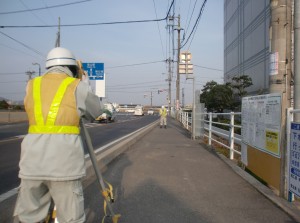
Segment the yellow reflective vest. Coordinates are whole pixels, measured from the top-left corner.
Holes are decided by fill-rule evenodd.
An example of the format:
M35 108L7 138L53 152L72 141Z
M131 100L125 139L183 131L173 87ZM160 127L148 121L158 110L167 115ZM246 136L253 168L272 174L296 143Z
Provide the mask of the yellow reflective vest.
M27 90L27 94L24 101L25 108L29 119L29 133L34 134L79 134L79 120L80 118L76 106L76 101L75 92L80 80L66 75L50 73L43 76L35 78L28 83Z
M162 117L166 117L167 115L167 109L165 108L161 109L163 108L160 109L160 114Z

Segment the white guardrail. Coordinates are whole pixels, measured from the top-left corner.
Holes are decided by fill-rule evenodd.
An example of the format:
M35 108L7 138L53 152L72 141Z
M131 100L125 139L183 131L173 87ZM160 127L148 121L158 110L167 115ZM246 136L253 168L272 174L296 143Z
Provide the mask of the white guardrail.
M230 154L230 159L234 159L234 153L241 155L241 152L235 149L235 144L241 145L241 135L233 133L236 128L241 129L241 125L234 124L237 117L241 120L241 112L231 112L229 113L200 113L203 118L201 120L204 124L202 128L208 133L206 135L204 130L202 136L208 138L208 144L211 145L213 141L223 146L229 150ZM179 111L179 120L188 131L192 132L192 116L190 112ZM227 119L230 123L225 123L213 121L213 117L217 117L219 116L223 116L222 120ZM216 125L229 126L229 131L216 127ZM218 140L218 137L227 140L229 145L227 145ZM213 135L219 136L214 138Z

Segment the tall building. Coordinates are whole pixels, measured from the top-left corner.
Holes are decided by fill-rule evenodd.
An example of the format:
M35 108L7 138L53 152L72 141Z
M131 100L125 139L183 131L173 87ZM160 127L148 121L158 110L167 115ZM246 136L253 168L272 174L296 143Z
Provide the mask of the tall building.
M253 85L247 89L248 94L269 93L269 79L272 74L278 67L278 53L273 53L271 47L272 29L270 29L270 25L272 13L271 0L224 0L224 81L229 82L233 76L247 75L252 78ZM285 1L276 1L280 4Z
M269 84L269 79L267 74L269 73L269 34L270 12L270 6L269 4L270 0L225 0L224 3L224 79L225 83L230 81L233 76L247 75L252 78L253 85L246 89L250 94L259 91L267 91Z

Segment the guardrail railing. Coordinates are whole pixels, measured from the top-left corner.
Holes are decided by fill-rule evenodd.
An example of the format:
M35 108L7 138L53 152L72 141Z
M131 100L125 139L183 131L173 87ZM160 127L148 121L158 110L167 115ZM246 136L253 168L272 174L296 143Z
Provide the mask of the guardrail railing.
M211 145L213 141L223 146L229 150L229 155L230 159L234 159L234 153L241 155L241 152L235 149L235 144L241 144L241 137L239 134L235 134L235 129L241 129L241 125L235 124L235 120L238 116L241 121L241 112L231 112L229 113L200 113L203 119L201 120L204 124L202 128L207 131L207 135L204 130L202 136L208 138L208 144ZM192 116L190 112L179 111L179 120L187 130L192 131ZM220 122L216 121L213 121L213 117L217 117L219 116L223 116L222 120L228 120L229 123ZM229 141L228 145L225 144L219 140L218 141L218 137ZM218 126L227 126L229 130L225 130L217 127ZM217 137L213 137L214 135L219 136Z

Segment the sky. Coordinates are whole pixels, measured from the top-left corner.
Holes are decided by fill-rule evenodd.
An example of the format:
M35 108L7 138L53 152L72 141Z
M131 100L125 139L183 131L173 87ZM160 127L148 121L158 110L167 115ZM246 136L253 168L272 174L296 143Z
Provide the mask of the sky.
M188 36L192 33L187 43L182 47L180 51L189 51L192 55L191 62L194 66L195 90L200 90L209 81L213 80L219 83L223 83L223 23L223 0L207 0L196 27L195 24L204 0L174 0L174 7L170 11L170 16L175 15L174 27L170 26L170 21L152 21L166 18L172 0L55 0L0 0L0 7L0 97L6 98L13 101L22 101L25 95L26 83L28 79L27 71L35 71L36 77L40 65L42 73L45 72L45 62L48 52L55 47L56 35L58 31L58 18L60 17L61 46L72 51L76 58L88 63L104 63L106 94L105 100L113 103L150 105L152 98L152 105L159 105L167 104L168 88L168 67L165 61L170 58L177 62L177 56L172 46L177 50L177 39L178 15L180 15L181 41L185 35L182 45L186 42ZM180 81L180 101L186 105L192 103L193 80L181 74ZM171 90L171 100L173 105L176 98L176 62L173 70ZM126 22L119 24L95 25L101 23L111 23L113 22ZM143 22L125 23L129 21L142 21L151 19L151 22ZM172 31L174 35L174 41L172 41ZM181 96L184 91L184 100ZM39 65L32 65L37 62Z

